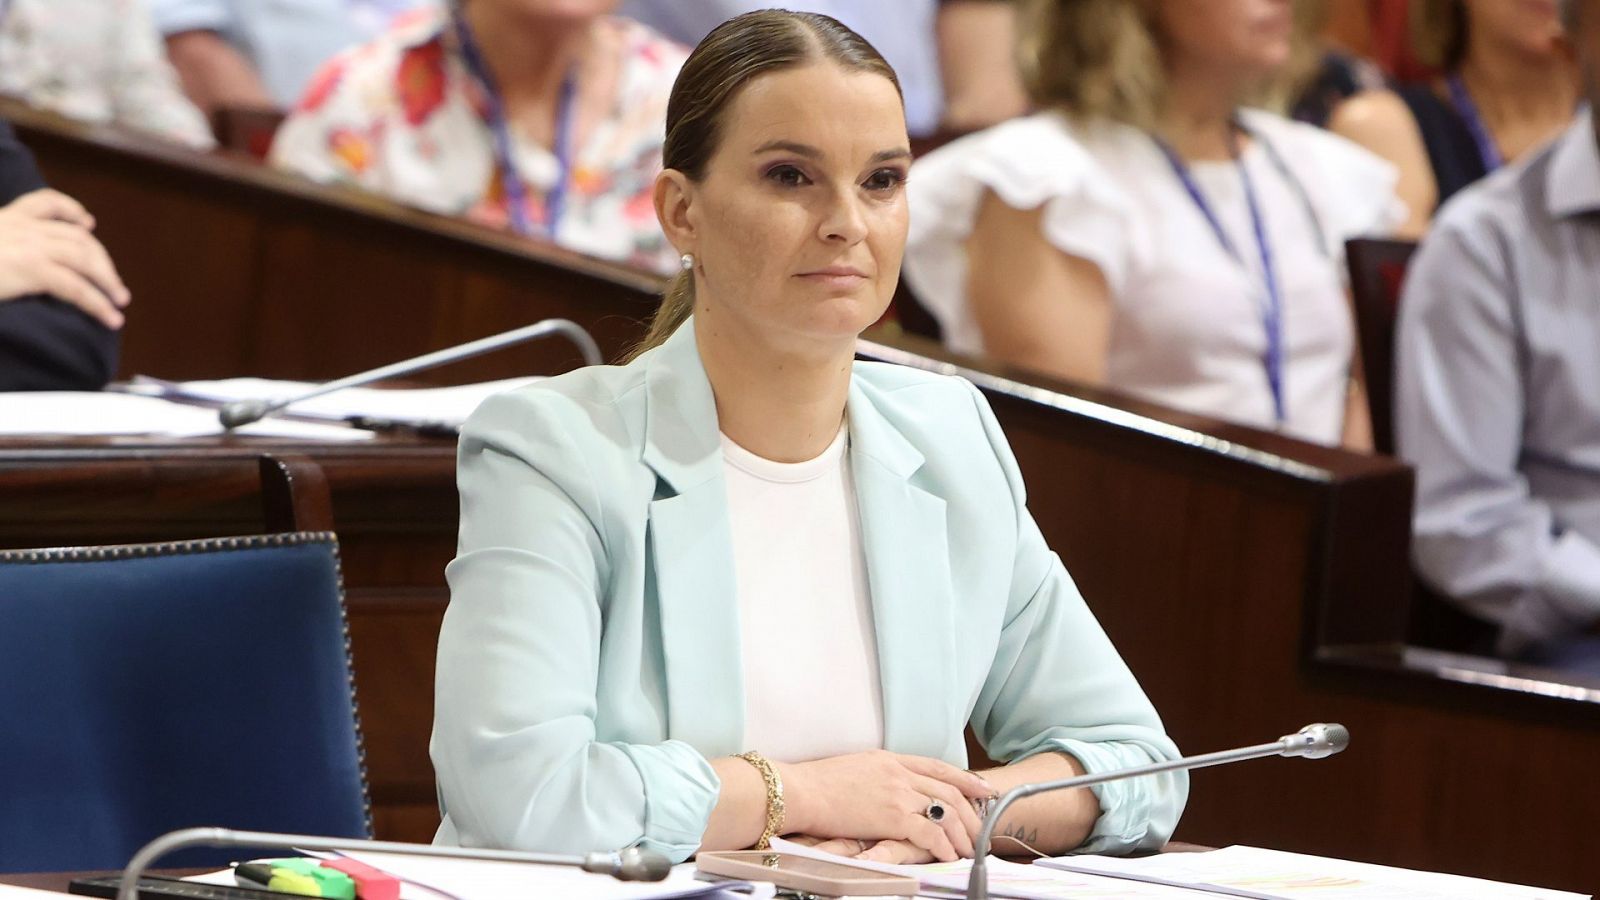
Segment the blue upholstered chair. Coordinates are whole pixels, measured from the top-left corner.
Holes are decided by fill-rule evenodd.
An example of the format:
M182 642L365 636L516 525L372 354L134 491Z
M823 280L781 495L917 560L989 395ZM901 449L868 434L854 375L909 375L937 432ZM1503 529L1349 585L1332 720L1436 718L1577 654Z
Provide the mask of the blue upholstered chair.
M171 829L200 825L358 837L370 836L370 817L336 541L329 532L298 532L174 543L0 552L0 872L119 869L143 843ZM199 850L166 858L162 865L212 865L238 857L238 851Z

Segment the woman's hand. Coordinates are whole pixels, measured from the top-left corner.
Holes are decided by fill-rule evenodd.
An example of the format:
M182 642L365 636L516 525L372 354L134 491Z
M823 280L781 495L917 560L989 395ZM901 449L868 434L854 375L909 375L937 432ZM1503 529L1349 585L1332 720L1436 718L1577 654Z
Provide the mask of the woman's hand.
M994 796L996 791L978 776L939 760L878 750L802 763L780 766L788 812L785 823L791 831L829 839L852 839L838 846L858 848L842 855L855 855L863 850L860 842L905 841L937 860L949 861L973 855L973 841L981 825L970 799ZM941 823L933 823L925 813L934 799L944 806L945 815Z

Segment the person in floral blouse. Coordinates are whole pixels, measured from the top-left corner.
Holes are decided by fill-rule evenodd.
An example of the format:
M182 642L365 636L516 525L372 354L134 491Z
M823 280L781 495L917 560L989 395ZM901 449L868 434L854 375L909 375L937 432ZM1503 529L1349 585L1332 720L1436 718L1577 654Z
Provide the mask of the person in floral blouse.
M651 199L654 177L660 171L666 101L687 50L633 21L610 15L616 0L459 0L406 15L377 39L339 54L320 71L276 136L269 159L275 165L320 181L353 184L429 211L461 216L598 257L663 272L674 271L678 258L660 232Z

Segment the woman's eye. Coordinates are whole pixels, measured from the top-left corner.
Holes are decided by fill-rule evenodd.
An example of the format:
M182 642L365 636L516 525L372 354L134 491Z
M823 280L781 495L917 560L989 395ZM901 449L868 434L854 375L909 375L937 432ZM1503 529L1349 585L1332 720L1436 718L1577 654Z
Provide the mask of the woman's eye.
M870 191L891 191L902 185L906 179L905 173L896 169L883 169L873 173L863 185Z
M778 165L766 172L768 178L782 185L789 186L798 186L808 183L805 175L797 168L791 165Z

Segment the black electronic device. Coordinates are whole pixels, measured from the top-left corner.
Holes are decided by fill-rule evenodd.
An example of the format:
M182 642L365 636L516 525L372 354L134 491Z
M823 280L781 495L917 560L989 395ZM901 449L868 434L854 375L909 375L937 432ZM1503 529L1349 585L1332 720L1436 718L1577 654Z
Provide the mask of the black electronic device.
M223 885L195 882L167 876L146 874L138 877L138 900L284 900L284 892L233 885ZM69 885L69 893L102 898L116 898L121 879L121 874L73 879Z

